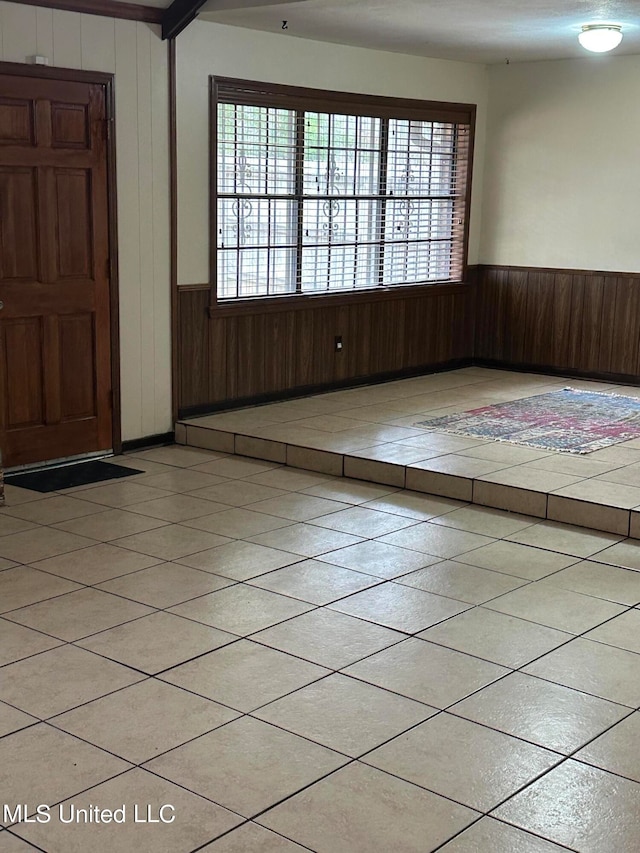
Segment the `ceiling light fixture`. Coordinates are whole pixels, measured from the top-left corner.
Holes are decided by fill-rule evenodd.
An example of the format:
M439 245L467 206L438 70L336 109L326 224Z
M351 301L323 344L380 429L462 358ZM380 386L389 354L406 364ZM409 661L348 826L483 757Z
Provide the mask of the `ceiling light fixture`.
M602 24L590 24L582 26L582 30L578 36L579 41L582 47L590 51L600 53L607 52L617 47L620 43L622 39L622 29L620 25L616 24Z

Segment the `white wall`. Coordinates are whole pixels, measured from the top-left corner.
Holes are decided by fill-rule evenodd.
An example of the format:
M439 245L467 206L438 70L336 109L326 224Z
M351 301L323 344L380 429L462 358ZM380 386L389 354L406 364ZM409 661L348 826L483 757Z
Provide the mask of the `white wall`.
M209 105L208 98L209 74L359 93L478 104L470 242L470 263L477 262L479 246L479 218L482 181L488 77L484 66L409 56L294 38L285 33L264 33L197 20L177 38L178 202L178 281L180 285L206 283L209 278Z
M640 267L640 56L592 57L574 60L493 66L489 71L490 91L480 257L482 263L637 272Z
M120 311L122 417L122 435L124 440L165 432L172 428L171 415L169 223L168 91L167 43L161 40L158 26L0 1L0 59L18 63L37 53L47 56L52 66L115 73Z

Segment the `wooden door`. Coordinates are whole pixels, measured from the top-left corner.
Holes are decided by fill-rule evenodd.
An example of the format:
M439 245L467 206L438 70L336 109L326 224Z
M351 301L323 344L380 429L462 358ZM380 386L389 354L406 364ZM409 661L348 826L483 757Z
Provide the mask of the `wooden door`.
M111 348L107 166L107 129L104 86L89 83L0 74L0 319L0 441L5 467L56 459L107 449L112 447Z

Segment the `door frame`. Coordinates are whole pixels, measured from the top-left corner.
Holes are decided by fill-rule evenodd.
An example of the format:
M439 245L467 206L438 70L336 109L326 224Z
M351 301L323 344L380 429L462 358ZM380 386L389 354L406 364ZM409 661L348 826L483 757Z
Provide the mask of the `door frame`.
M112 400L112 448L115 455L122 452L121 422L120 343L119 312L118 238L117 219L116 150L115 117L114 74L108 73L8 62L0 62L0 75L20 76L62 81L94 84L103 86L105 93L105 108L107 127L106 149L107 157L107 193L108 213L110 333Z

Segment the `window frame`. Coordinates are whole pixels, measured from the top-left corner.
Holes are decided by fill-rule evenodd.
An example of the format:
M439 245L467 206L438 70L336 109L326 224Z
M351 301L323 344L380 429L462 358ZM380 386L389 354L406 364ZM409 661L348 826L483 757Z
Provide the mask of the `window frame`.
M429 101L331 91L211 75L209 79L210 125L210 160L209 285L210 291L209 312L212 317L238 313L301 308L319 304L336 305L415 295L426 290L443 289L454 292L465 285L468 277L469 226L476 117L476 104ZM312 293L308 292L218 299L217 288L218 134L217 130L218 104L222 100L239 104L357 116L466 124L469 129L466 169L466 191L463 199L462 274L460 280L435 282L403 283Z

